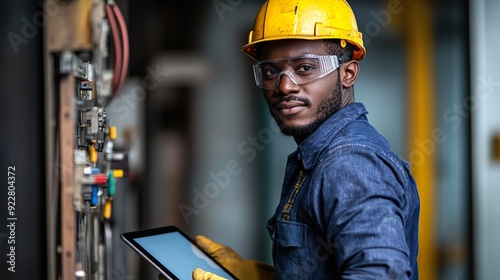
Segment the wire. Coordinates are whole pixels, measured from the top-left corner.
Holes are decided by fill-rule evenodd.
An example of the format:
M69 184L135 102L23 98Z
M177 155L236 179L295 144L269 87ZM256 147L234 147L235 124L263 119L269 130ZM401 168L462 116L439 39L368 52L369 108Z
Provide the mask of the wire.
M129 39L126 24L123 16L118 6L114 3L106 3L106 14L108 18L110 26L113 39L115 64L114 66L113 89L113 98L117 95L120 89L124 83L127 73L129 61Z
M121 68L121 63L122 61L121 56L122 56L121 52L121 48L119 43L120 41L117 24L111 4L106 4L106 14L109 22L112 35L113 39L114 51L114 75L112 85L113 83L113 96L115 96L117 91L116 90L119 80L119 76L118 74Z
M116 90L118 91L120 87L124 84L127 73L129 61L129 40L126 23L122 14L119 8L115 3L113 6L113 10L117 20L120 29L122 42L123 52L122 62L123 62L118 86Z

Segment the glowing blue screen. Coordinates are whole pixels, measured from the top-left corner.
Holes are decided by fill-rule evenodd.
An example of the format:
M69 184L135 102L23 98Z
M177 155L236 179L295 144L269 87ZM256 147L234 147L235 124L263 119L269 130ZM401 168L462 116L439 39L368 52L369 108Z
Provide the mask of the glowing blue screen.
M230 279L232 279L230 276L196 247L187 240L178 232L173 232L153 236L137 238L134 240L145 249L155 258L180 279L192 279L192 273L195 268L201 268L206 271L212 272L220 276Z

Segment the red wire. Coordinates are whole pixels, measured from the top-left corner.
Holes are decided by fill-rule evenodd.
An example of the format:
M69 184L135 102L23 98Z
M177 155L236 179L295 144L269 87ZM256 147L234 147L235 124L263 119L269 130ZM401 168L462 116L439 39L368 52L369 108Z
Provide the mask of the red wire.
M118 22L121 33L123 52L123 58L122 65L119 82L117 86L116 91L118 91L124 83L126 78L128 68L129 60L129 40L126 23L122 14L118 6L115 4L113 7L114 13Z
M122 67L121 65L122 61L122 55L120 45L120 41L117 24L111 4L106 4L106 14L109 21L110 26L113 39L114 51L115 49L114 57L115 63L114 67L113 88L114 91L113 96L117 95L117 88L121 74L120 76L119 74Z

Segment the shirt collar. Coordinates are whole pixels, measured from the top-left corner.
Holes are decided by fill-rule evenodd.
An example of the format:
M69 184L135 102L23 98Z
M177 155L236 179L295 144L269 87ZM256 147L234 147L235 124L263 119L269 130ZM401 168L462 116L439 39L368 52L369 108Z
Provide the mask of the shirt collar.
M361 103L353 102L342 108L327 119L321 124L319 128L310 135L302 142L299 145L295 153L299 161L302 161L303 167L307 170L312 168L316 163L322 150L327 147L327 146L345 126L362 115L366 115L368 113L364 105Z

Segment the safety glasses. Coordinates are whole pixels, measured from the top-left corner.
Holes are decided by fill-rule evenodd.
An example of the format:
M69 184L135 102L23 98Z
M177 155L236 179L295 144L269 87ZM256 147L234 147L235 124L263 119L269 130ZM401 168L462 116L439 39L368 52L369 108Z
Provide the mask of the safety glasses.
M340 66L341 62L339 58L335 55L322 55L306 54L301 56L289 58L283 58L260 61L256 62L253 66L254 75L257 86L263 89L270 90L274 90L278 87L282 75L287 75L296 85L302 85L323 77L333 72Z

